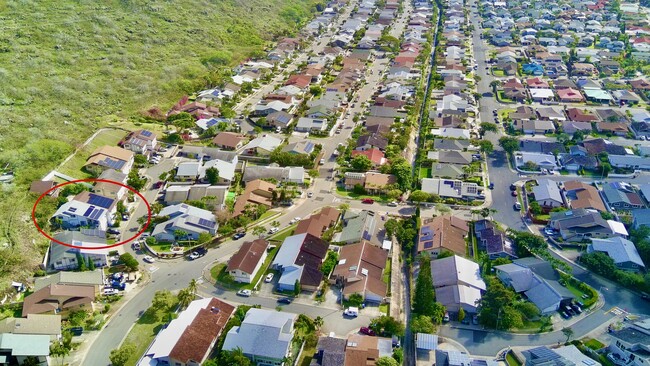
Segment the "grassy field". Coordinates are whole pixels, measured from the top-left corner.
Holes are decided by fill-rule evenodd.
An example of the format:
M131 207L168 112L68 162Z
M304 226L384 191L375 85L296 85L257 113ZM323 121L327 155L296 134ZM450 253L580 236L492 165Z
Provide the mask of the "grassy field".
M15 174L15 186L0 188L0 243L6 246L0 271L0 288L6 289L10 280L22 281L31 275L48 244L30 222L29 214L36 198L26 193L28 185L58 165L100 127L111 126L133 129L140 114L155 108L164 112L183 96L211 86L221 66L233 66L248 56L259 54L281 35L290 35L310 17L317 0L185 1L173 0L164 2L43 0L38 2L7 1L0 3L3 32L0 36L0 139L0 169L8 163ZM63 168L64 172L77 174L85 158L81 154ZM149 126L161 133L163 126Z
M91 177L91 175L86 173L81 170L87 159L93 151L100 147L107 145L114 146L128 133L119 129L105 129L98 133L88 145L81 149L68 161L59 169L61 173L80 179Z
M159 312L157 316L152 316L150 312L146 311L138 320L131 329L123 343L136 345L136 349L127 362L125 366L134 366L147 349L157 334L162 328L168 319L164 319L168 316L163 311Z

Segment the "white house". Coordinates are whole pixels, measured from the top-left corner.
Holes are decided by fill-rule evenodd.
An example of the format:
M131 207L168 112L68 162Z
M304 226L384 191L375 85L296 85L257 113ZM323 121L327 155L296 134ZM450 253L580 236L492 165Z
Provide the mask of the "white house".
M63 204L55 213L52 218L56 222L60 223L61 227L65 229L75 229L83 226L91 228L96 228L106 232L108 225L107 211L105 209L83 202L73 200Z
M226 271L233 277L236 282L247 283L251 283L267 257L267 250L269 243L263 239L258 239L253 241L245 242L235 254L229 259Z
M185 204L178 204L163 208L158 215L158 217L169 217L169 220L158 224L153 230L152 235L159 241L171 242L177 239L187 239L197 240L201 233L208 233L215 236L218 224L213 213L209 211ZM186 237L182 238L177 238L176 235L179 231L185 232Z
M78 253L88 264L91 260L96 268L101 268L107 265L107 258L109 249L99 249L96 247L106 246L106 240L102 232L98 230L84 230L82 231L64 231L53 235L55 239L64 243L74 245L75 247L68 247L55 242L50 243L48 262L48 270L77 270L80 264L77 259Z

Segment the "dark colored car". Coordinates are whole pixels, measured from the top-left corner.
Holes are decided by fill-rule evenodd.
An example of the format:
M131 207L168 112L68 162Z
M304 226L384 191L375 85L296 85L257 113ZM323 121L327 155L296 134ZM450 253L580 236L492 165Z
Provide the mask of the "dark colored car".
M159 182L154 183L152 187L152 188L157 189L161 188L162 187L164 183L161 181L157 181Z
M359 331L362 334L372 336L376 336L376 333L371 329L367 327L361 327Z
M512 191L516 191L516 187L517 188L515 184L511 184L510 186L510 190Z
M72 334L74 336L80 336L83 334L84 328L82 327L72 327L68 329Z
M198 247L193 251L200 255L198 256L204 256L208 251L207 249L202 247Z
M281 304L291 304L293 299L288 297L278 298L277 302Z
M511 194L514 198L515 197L517 196L517 191L515 190L516 191L512 191Z
M109 228L108 230L107 228L107 233L109 234L116 235L120 235L120 231L117 229L113 228Z
M245 236L247 234L244 232L239 232L235 234L234 234L232 238L233 240L237 240Z
M366 198L361 201L361 202L365 204L373 204L374 202L374 200L370 198Z
M490 183L489 185L489 189L492 189L490 190L494 189L494 183Z

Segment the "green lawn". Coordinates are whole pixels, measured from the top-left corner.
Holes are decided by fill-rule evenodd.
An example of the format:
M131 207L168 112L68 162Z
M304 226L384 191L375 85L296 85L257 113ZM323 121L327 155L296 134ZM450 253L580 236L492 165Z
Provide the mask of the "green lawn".
M105 145L115 146L126 134L126 131L112 129L108 129L101 132L85 147L77 152L68 162L59 169L60 172L79 179L90 177L90 174L80 171L90 154L96 149Z
M381 304L380 306L379 304L379 309L380 313L384 314L389 315L389 304Z
M593 350L598 350L606 346L601 342L596 339L590 339L586 341L585 340L584 345L587 347Z
M136 348L126 364L126 366L134 366L147 349L157 334L166 322L165 319L168 315L163 312L159 312L157 316L152 316L149 311L145 311L145 313L139 318L131 329L123 343L126 344L133 344Z
M496 92L499 100L506 103L513 103L514 101L504 96L504 91L500 90Z
M270 217L278 214L278 212L276 211L266 211L260 216L261 217L254 222L260 222L264 220L269 218Z
M388 285L390 284L391 276L391 260L389 257L386 262L384 273L382 279L384 283Z
M505 74L503 70L499 69L492 68L492 74L496 77L501 77L505 76Z
M226 271L227 265L226 263L219 263L212 267L210 272L213 279L220 285L231 290L235 290L246 289L253 290L255 284L259 281L261 277L269 273L273 273L278 274L277 271L269 269L268 268L280 247L277 246L268 253L267 257L252 281L252 283L241 283L233 281L227 273Z
M575 296L577 301L582 302L586 309L591 306L597 301L597 296L594 296L595 290L591 293L582 291L580 288L571 281L566 281L566 286L568 290L572 292ZM582 296L585 294L590 296L584 300Z
M355 193L351 191L348 191L343 188L339 187L337 187L337 192L339 195L353 199L360 200L367 198L370 198L376 201L381 202L388 202L389 200L388 198L383 196L367 195L362 195Z
M282 243L286 237L291 236L297 225L297 223L286 228L267 238L267 240L274 242Z
M500 119L504 119L508 117L510 113L516 112L515 111L515 109L511 109L509 108L507 109L502 109L498 110L498 114L500 118Z
M425 178L431 178L432 176L432 168L430 167L420 167L419 173L419 177L420 179Z

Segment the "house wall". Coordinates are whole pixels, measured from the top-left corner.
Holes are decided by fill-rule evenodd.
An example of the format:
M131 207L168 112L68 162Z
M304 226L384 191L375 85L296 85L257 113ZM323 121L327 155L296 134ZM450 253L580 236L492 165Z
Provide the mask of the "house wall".
M540 201L537 201L541 206L546 207L559 207L563 204L562 203L552 200L544 200Z
M650 363L650 357L642 358L630 351L630 349L634 350L637 349L638 345L625 342L618 339L613 339L608 348L610 352L617 354L622 358L626 360L630 360L630 362L625 364L628 366L648 366ZM629 359L634 358L633 361Z
M242 271L238 269L228 273L234 277L235 281L245 283L251 283L255 276L255 275L260 269L267 257L267 251L265 251L251 274Z
M80 264L77 261L76 257L69 257L67 258L63 258L55 262L51 263L51 267L56 270L76 270ZM83 253L81 254L85 261L92 260L97 268L105 267L107 264L107 260L106 255L100 254L95 254Z

